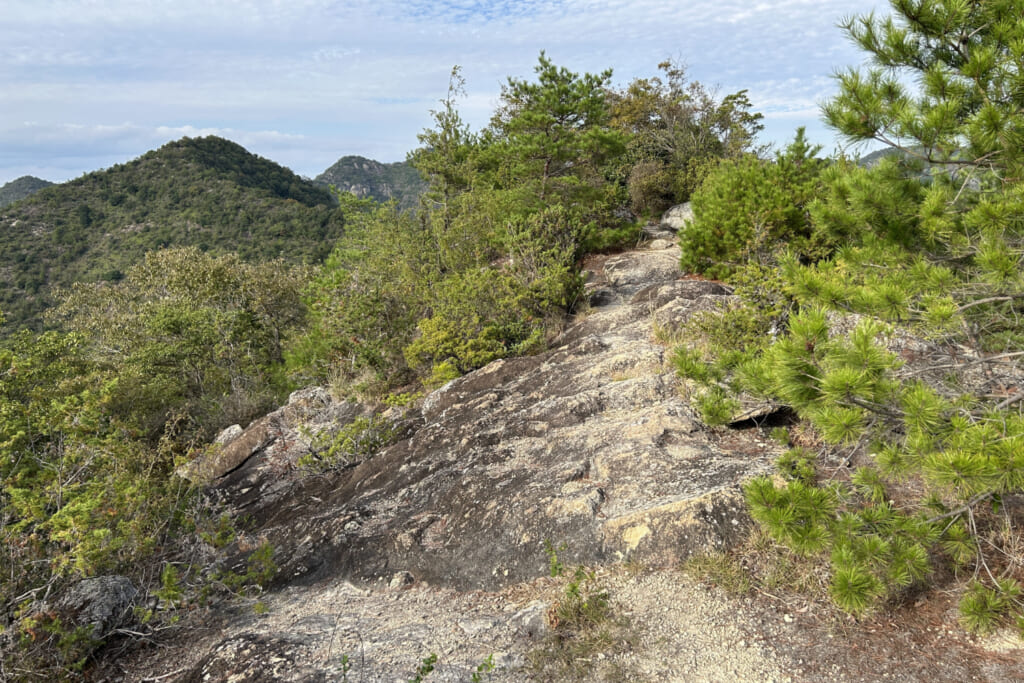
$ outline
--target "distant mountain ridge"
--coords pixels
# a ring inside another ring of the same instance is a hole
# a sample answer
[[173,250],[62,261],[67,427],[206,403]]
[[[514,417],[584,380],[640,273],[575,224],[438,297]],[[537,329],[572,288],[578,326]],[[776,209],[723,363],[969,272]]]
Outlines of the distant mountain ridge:
[[4,207],[14,202],[25,198],[55,183],[32,176],[22,176],[0,187],[0,208]]
[[214,252],[235,252],[248,261],[280,257],[292,262],[320,262],[329,252],[343,228],[343,218],[330,191],[269,160],[256,156],[237,144],[218,137],[179,139],[129,162],[48,187],[15,204],[0,210],[0,309],[9,321],[5,332],[18,327],[42,328],[41,313],[52,303],[51,290],[80,281],[115,280],[147,252],[164,247],[193,245]]
[[396,200],[401,208],[412,208],[416,206],[420,195],[425,191],[427,185],[416,169],[407,162],[384,163],[358,156],[344,156],[313,180],[321,186],[335,186],[339,191],[349,192],[361,198],[370,198],[383,202]]

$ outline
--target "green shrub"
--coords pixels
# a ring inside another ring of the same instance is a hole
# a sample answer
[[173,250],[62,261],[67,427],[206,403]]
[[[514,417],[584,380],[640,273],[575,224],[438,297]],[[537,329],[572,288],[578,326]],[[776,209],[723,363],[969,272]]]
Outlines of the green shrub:
[[959,604],[961,623],[972,633],[987,634],[1006,622],[1015,601],[1021,597],[1021,585],[1012,579],[995,580],[996,586],[991,588],[976,580],[971,585],[961,599]]
[[816,237],[806,209],[813,199],[822,163],[813,158],[819,149],[808,145],[801,128],[792,144],[771,163],[750,155],[737,159],[724,161],[712,170],[692,198],[694,219],[680,234],[682,269],[721,279],[748,262],[771,263],[784,248],[812,257],[821,256],[825,249]]
[[315,434],[300,428],[309,449],[310,453],[299,459],[298,465],[322,472],[337,469],[363,461],[391,443],[395,433],[393,425],[377,414],[370,417],[358,417],[337,431],[326,431]]
[[[776,462],[776,466],[782,475],[788,479],[801,481],[808,484],[815,484],[816,468],[814,456],[805,449],[800,447],[788,449]],[[788,432],[785,432],[785,441],[788,445]]]
[[[854,452],[875,454],[863,464],[820,486],[815,483],[816,458],[801,448],[789,450],[777,464],[790,481],[779,488],[768,478],[751,481],[745,489],[752,516],[779,542],[803,554],[829,553],[832,597],[840,608],[859,615],[925,581],[938,558],[945,557],[955,566],[984,561],[977,553],[990,551],[974,543],[964,520],[978,524],[977,507],[1024,489],[1024,469],[1017,467],[1024,438],[1024,419],[1020,415],[974,407],[970,400],[949,401],[921,382],[897,381],[898,359],[877,344],[882,325],[865,319],[846,336],[831,337],[823,312],[810,310],[793,317],[788,336],[773,344],[758,361],[771,395],[794,407],[827,441]],[[970,591],[961,604],[964,622],[971,629],[984,630],[1016,609],[1004,585]]]
[[673,173],[666,163],[654,160],[647,160],[634,165],[628,177],[627,186],[630,199],[630,208],[638,215],[659,215],[676,203],[673,185]]
[[678,375],[683,378],[693,380],[699,383],[704,384],[721,378],[721,374],[716,366],[705,361],[703,355],[700,351],[683,346],[679,346],[672,352],[671,361]]
[[738,402],[729,396],[723,388],[718,386],[713,386],[699,393],[696,398],[696,404],[703,421],[710,426],[720,426],[730,423],[739,408]]

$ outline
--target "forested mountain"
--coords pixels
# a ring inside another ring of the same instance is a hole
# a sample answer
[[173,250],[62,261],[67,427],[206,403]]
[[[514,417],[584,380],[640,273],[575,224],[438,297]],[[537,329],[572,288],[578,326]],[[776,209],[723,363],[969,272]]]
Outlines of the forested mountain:
[[195,246],[204,251],[235,252],[244,260],[253,261],[280,257],[290,262],[320,262],[342,230],[342,217],[332,193],[275,163],[252,154],[239,145],[215,136],[174,141],[137,159],[48,188],[0,212],[0,309],[7,316],[8,330],[22,326],[41,327],[40,313],[51,304],[51,289],[80,281],[118,280],[130,266],[141,261],[146,252],[169,246]]
[[316,178],[314,182],[326,186],[333,186],[340,190],[350,192],[361,198],[371,198],[381,202],[397,200],[402,209],[415,207],[421,194],[426,190],[426,184],[416,169],[406,162],[383,163],[358,156],[344,156]]
[[29,196],[46,187],[53,185],[51,182],[31,176],[22,176],[0,187],[0,207],[6,206],[14,202]]

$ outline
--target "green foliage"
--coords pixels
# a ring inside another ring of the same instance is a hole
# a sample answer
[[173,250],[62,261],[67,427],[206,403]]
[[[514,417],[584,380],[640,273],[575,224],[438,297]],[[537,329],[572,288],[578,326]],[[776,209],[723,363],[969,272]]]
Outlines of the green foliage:
[[305,436],[310,453],[299,460],[298,465],[323,472],[340,468],[363,461],[393,441],[395,432],[392,424],[378,415],[367,417],[359,417],[337,431],[327,431],[314,434],[300,428],[300,432]]
[[819,149],[808,145],[801,128],[792,144],[771,163],[750,155],[723,161],[712,170],[691,199],[695,218],[680,234],[682,269],[720,278],[726,276],[745,263],[773,263],[784,248],[806,257],[817,258],[828,248],[815,233],[806,208],[814,198],[822,163],[813,157]]
[[[938,343],[966,345],[977,358],[996,351],[995,359],[1016,359],[1024,342],[1019,322],[1024,292],[1024,238],[1021,133],[1024,128],[1024,102],[1019,98],[1024,37],[1020,1],[960,3],[953,0],[919,0],[893,3],[894,17],[852,16],[842,24],[875,65],[839,74],[840,94],[824,106],[825,119],[852,143],[875,139],[900,151],[868,170],[840,161],[822,175],[823,193],[810,207],[811,218],[826,242],[843,243],[830,259],[809,265],[791,257],[782,263],[789,293],[805,310],[792,320],[789,335],[771,347],[749,374],[761,390],[790,404],[830,442],[840,444],[863,464],[834,483],[830,508],[840,512],[833,522],[818,525],[831,537],[832,595],[841,608],[860,613],[922,580],[935,560],[943,556],[956,568],[973,566],[993,579],[992,585],[974,584],[960,600],[963,624],[980,632],[1019,617],[1019,550],[978,539],[985,531],[983,509],[1024,490],[1022,420],[1017,400],[959,393],[972,361],[950,363],[951,382],[941,387],[898,378],[899,361],[879,347],[880,326],[866,322],[844,337],[829,338],[825,314],[813,307],[857,312],[907,326]],[[763,482],[747,490],[761,521],[781,542],[794,543],[793,525],[781,504],[807,490],[799,479],[785,486],[786,495],[775,494]],[[821,509],[796,514],[805,528],[815,525]],[[1002,564],[1005,573],[996,581],[992,568]]]
[[[46,590],[57,596],[80,577],[114,573],[148,574],[168,551],[165,545],[185,530],[191,493],[172,477],[173,452],[162,444],[141,443],[131,419],[118,409],[117,395],[122,384],[116,374],[92,362],[83,335],[50,332],[35,338],[26,333],[15,335],[0,352],[0,522],[0,576],[0,602],[13,608],[24,601],[27,608]],[[21,646],[3,654],[5,663],[41,672],[71,671],[98,645],[53,617],[43,616],[18,624]],[[167,596],[171,596],[172,575],[166,574]]]
[[178,605],[184,597],[184,592],[180,582],[180,573],[175,565],[169,563],[164,566],[161,572],[160,583],[160,587],[154,594],[163,606],[172,609]]
[[892,4],[896,14],[881,19],[873,15],[848,17],[842,24],[850,37],[868,54],[874,65],[866,70],[851,69],[838,75],[840,93],[822,108],[827,122],[852,142],[875,140],[898,147],[937,165],[945,173],[969,174],[982,166],[998,169],[1005,178],[1022,178],[1019,169],[1022,159],[1021,133],[1024,129],[1024,113],[1019,93],[1022,80],[1021,59],[1024,54],[1024,28],[1020,21],[1022,6],[1017,0],[967,3],[954,0],[917,0]]
[[397,383],[409,376],[401,351],[414,337],[416,324],[423,313],[422,289],[434,255],[424,248],[421,227],[411,215],[399,213],[393,206],[375,206],[371,203],[342,197],[343,208],[349,216],[346,233],[304,292],[303,299],[310,313],[307,332],[291,342],[287,353],[289,370],[298,382],[305,383],[328,380],[346,385],[357,382],[382,383],[391,378]]
[[612,72],[579,75],[553,64],[542,52],[535,70],[537,79],[533,82],[510,78],[502,89],[501,102],[491,122],[490,133],[495,141],[488,151],[489,159],[499,158],[499,181],[507,186],[510,178],[522,184],[526,194],[546,203],[553,198],[567,208],[599,197],[600,180],[599,169],[606,160],[621,153],[624,147],[624,135],[609,125],[610,115],[605,91]]
[[17,625],[20,635],[17,645],[20,658],[16,669],[22,672],[39,672],[40,676],[48,674],[66,680],[80,678],[90,656],[101,643],[94,638],[90,626],[75,627],[67,624],[54,613],[35,613],[21,619]]
[[740,404],[733,396],[740,387],[757,394],[764,394],[764,388],[756,384],[749,376],[757,373],[756,367],[761,354],[770,343],[773,331],[786,316],[787,307],[774,290],[778,285],[764,267],[749,266],[737,272],[737,291],[755,292],[721,310],[698,311],[680,328],[678,336],[688,341],[674,350],[671,360],[679,376],[694,382],[698,387],[691,395],[694,404],[706,424],[713,426],[728,425],[739,412]]
[[627,182],[631,209],[639,215],[654,215],[664,211],[676,203],[676,197],[672,189],[673,175],[666,162],[651,160],[645,160],[634,165],[630,171]]
[[346,233],[305,295],[312,319],[310,333],[293,344],[289,356],[293,374],[301,380],[328,379],[349,390],[380,393],[416,378],[431,387],[505,356],[538,352],[582,291],[577,262],[586,245],[622,238],[612,214],[615,195],[598,172],[602,162],[622,149],[621,134],[610,129],[603,89],[609,74],[581,76],[557,67],[541,55],[536,83],[509,79],[490,127],[477,135],[460,118],[456,105],[464,90],[459,68],[453,71],[447,95],[433,115],[435,126],[419,136],[424,146],[409,157],[429,183],[417,215],[402,214],[393,207],[376,207],[350,202],[342,204],[349,218]]
[[1021,585],[1012,579],[996,579],[992,588],[979,581],[974,581],[962,597],[959,605],[962,625],[972,632],[982,634],[989,633],[1006,622],[1021,594]]
[[[790,240],[789,253],[780,257],[770,249],[759,250],[757,237],[734,228],[728,236],[705,239],[694,231],[684,237],[684,259],[695,263],[702,252],[713,274],[728,273],[735,263],[751,259],[767,266],[780,265],[776,277],[760,266],[747,281],[745,294],[771,325],[760,330],[762,342],[771,340],[770,330],[786,331],[774,342],[738,358],[731,344],[699,343],[696,350],[676,354],[681,371],[705,384],[704,409],[713,414],[725,396],[723,380],[735,369],[729,385],[788,404],[830,445],[860,466],[830,474],[832,485],[818,485],[822,464],[805,449],[790,449],[778,463],[788,482],[779,488],[766,479],[748,484],[747,497],[755,518],[776,540],[802,555],[827,557],[831,570],[830,593],[839,607],[862,614],[926,580],[935,561],[949,560],[956,568],[993,561],[976,541],[976,507],[1022,490],[1024,484],[1018,459],[1020,416],[1005,399],[996,409],[980,397],[955,395],[956,384],[939,388],[899,377],[901,361],[881,347],[889,329],[876,319],[913,327],[913,332],[939,342],[965,344],[979,354],[996,351],[1015,359],[1023,340],[1019,328],[1022,262],[1021,187],[991,168],[984,170],[955,155],[933,157],[927,152],[928,169],[896,155],[867,170],[841,161],[819,173],[819,194],[802,203],[781,197],[782,212],[801,210],[804,242]],[[1000,587],[965,598],[964,609],[980,627]],[[827,311],[856,312],[869,315],[845,335],[832,335]],[[758,293],[756,282],[763,276],[773,284],[767,297]],[[704,322],[705,339],[728,338]],[[927,13],[950,3],[923,3]],[[740,193],[740,183],[720,197]],[[741,184],[755,185],[753,174]],[[954,364],[953,375],[967,370]],[[1017,608],[1007,608],[1006,621]]]
[[212,573],[210,579],[222,585],[234,593],[242,593],[250,589],[261,590],[266,588],[279,570],[273,559],[274,549],[270,543],[264,542],[249,554],[245,562],[244,571],[226,570],[217,570]]
[[781,445],[788,447],[792,445],[792,440],[790,432],[786,427],[773,427],[769,434],[772,439]]
[[565,589],[564,593],[554,607],[552,620],[555,630],[578,631],[587,630],[600,625],[610,618],[610,605],[608,593],[596,586],[594,573],[579,566]]
[[485,675],[493,672],[495,668],[493,654],[490,654],[479,664],[471,676],[471,683],[482,683],[485,679]]
[[687,81],[684,67],[668,60],[658,66],[663,76],[635,79],[626,88],[609,92],[611,125],[629,136],[624,154],[608,165],[608,174],[626,182],[631,209],[638,214],[658,214],[674,204],[687,201],[713,165],[713,159],[735,158],[751,150],[755,136],[763,128],[760,114],[750,112],[751,104],[744,90],[718,99],[709,89],[697,82]]
[[550,539],[544,539],[544,551],[548,558],[549,570],[549,575],[554,578],[562,575],[564,571],[564,566],[558,557],[558,553],[567,550],[567,545],[563,542],[556,548]]
[[[226,516],[210,521],[192,492],[172,471],[206,438],[229,422],[244,421],[282,398],[285,386],[280,379],[282,338],[298,325],[303,311],[298,297],[305,273],[281,263],[249,265],[232,256],[213,257],[194,249],[154,252],[126,273],[120,282],[78,286],[67,295],[57,314],[72,333],[14,334],[0,350],[0,533],[5,551],[0,557],[0,573],[13,579],[0,583],[0,597],[6,605],[48,589],[56,596],[78,578],[113,573],[129,575],[171,611],[191,599],[201,568],[196,535],[217,548],[233,541],[235,531]],[[243,575],[216,577],[222,584],[237,587],[268,581],[272,559],[260,549]],[[11,657],[55,657],[64,641],[49,639],[43,645],[22,648]],[[152,627],[167,615],[142,609],[138,617]]]
[[173,414],[183,415],[190,424],[179,437],[208,437],[227,424],[244,423],[281,401],[287,388],[280,378],[284,337],[301,325],[304,310],[299,297],[308,271],[279,261],[248,265],[235,256],[212,256],[190,247],[149,253],[141,263],[129,269],[119,283],[76,284],[55,310],[54,317],[89,339],[88,352],[90,359],[117,374],[118,382],[111,390],[113,409],[125,415],[152,440],[162,434]]
[[701,384],[705,384],[721,378],[721,374],[715,366],[705,361],[704,354],[695,349],[691,349],[685,346],[680,346],[675,349],[671,357],[671,361],[678,375],[683,378],[693,380]]
[[[145,449],[132,438],[131,426],[112,410],[119,383],[114,375],[97,369],[86,359],[81,336],[49,333],[36,340],[22,334],[9,350],[0,351],[0,449],[5,454],[0,464],[5,544],[4,562],[18,568],[20,579],[4,587],[12,591],[45,577],[51,569],[59,574],[73,570],[88,574],[111,569],[135,555],[144,555],[153,547],[167,521],[160,516],[176,509],[175,492],[160,480],[167,477],[169,464],[157,449]],[[39,556],[50,557],[50,569],[36,562]]]
[[[794,407],[830,443],[875,449],[878,466],[861,466],[851,473],[847,482],[831,488],[815,488],[816,465],[803,448],[789,451],[778,464],[791,481],[779,490],[767,479],[751,483],[746,492],[753,516],[778,540],[801,552],[831,551],[832,595],[839,607],[858,614],[876,606],[880,601],[924,580],[931,570],[932,557],[940,550],[959,566],[976,559],[976,548],[964,526],[947,522],[968,514],[977,502],[1019,491],[1024,485],[1019,453],[1024,452],[1024,420],[1018,415],[978,413],[970,419],[954,418],[955,407],[922,382],[898,382],[894,375],[900,363],[875,342],[882,327],[865,319],[846,337],[830,337],[823,313],[811,310],[792,318],[789,336],[773,345],[762,357],[764,375],[772,379],[770,393]],[[894,508],[889,483],[913,477],[924,492]],[[963,603],[972,610],[970,619],[982,619],[981,598],[976,596]]]
[[432,368],[450,361],[461,374],[483,366],[496,359],[511,355],[522,355],[542,349],[544,341],[543,319],[527,317],[533,312],[542,313],[544,309],[524,301],[528,295],[514,278],[494,270],[471,270],[441,282],[435,291],[435,300],[430,317],[422,319],[418,325],[419,335],[405,348],[405,358],[411,369]]
[[697,394],[695,402],[703,421],[710,426],[720,426],[730,423],[739,407],[738,403],[728,395],[724,389],[718,386],[713,386]]
[[31,176],[22,176],[0,187],[0,209],[7,205],[25,198],[54,183]]
[[0,210],[0,228],[6,236],[0,247],[0,267],[8,274],[0,286],[0,308],[7,312],[9,332],[25,326],[38,329],[44,324],[40,314],[53,303],[52,290],[81,282],[115,282],[149,252],[160,248],[192,246],[213,253],[235,253],[245,262],[283,258],[292,263],[319,263],[329,254],[331,242],[342,233],[343,217],[330,193],[280,166],[251,154],[232,142],[214,137],[175,141],[136,160],[45,189],[20,202]]
[[[776,462],[776,467],[785,478],[813,485],[816,479],[816,467],[813,454],[809,453],[805,448],[797,447],[787,450]],[[788,432],[785,439],[788,446]]]
[[436,653],[432,653],[425,658],[417,669],[414,676],[409,681],[409,683],[421,683],[428,675],[434,671],[438,657]]
[[829,522],[833,517],[838,501],[835,491],[806,484],[799,479],[792,480],[783,488],[777,488],[769,477],[751,479],[743,487],[753,516],[771,535],[794,551],[803,555],[817,553],[825,548],[831,534]]

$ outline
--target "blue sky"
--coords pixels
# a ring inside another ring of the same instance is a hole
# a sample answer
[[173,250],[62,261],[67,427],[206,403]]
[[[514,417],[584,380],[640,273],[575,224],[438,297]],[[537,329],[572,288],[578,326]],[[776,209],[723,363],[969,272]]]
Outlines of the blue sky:
[[401,160],[416,144],[416,134],[430,123],[429,111],[445,93],[451,66],[462,65],[468,94],[461,107],[463,117],[477,129],[487,122],[506,77],[529,78],[541,49],[557,64],[582,73],[614,68],[614,82],[622,86],[634,77],[655,75],[657,63],[671,57],[687,65],[689,77],[726,94],[745,88],[766,119],[765,142],[784,143],[798,126],[807,126],[811,138],[833,152],[838,142],[819,120],[818,105],[835,90],[831,74],[864,58],[835,26],[843,16],[887,9],[888,3],[862,0],[265,0],[5,0],[0,25],[0,185],[26,173],[59,182],[130,159],[185,135],[220,134],[305,176],[316,176],[342,155],[357,154],[385,161]]

